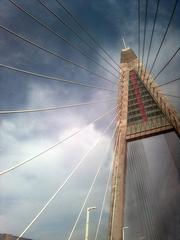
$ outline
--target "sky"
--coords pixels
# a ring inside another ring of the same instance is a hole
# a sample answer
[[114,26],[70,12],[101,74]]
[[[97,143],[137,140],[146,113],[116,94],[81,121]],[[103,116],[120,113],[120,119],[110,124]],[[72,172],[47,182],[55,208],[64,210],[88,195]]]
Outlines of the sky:
[[[63,78],[80,83],[106,88],[114,91],[84,87],[45,79],[20,73],[0,67],[0,110],[9,110],[51,107],[84,102],[108,100],[112,101],[92,105],[46,112],[6,115],[1,115],[0,124],[1,146],[0,169],[3,170],[15,164],[30,158],[72,133],[82,128],[99,116],[112,109],[111,113],[96,123],[92,124],[85,130],[61,145],[21,167],[1,177],[0,183],[1,191],[0,208],[1,212],[0,218],[1,224],[0,233],[4,232],[19,235],[56,190],[80,159],[103,131],[113,118],[114,109],[117,99],[117,85],[107,80],[118,82],[119,78],[118,73],[98,55],[100,54],[116,67],[113,62],[109,59],[67,15],[55,0],[42,0],[45,4],[59,16],[92,47],[90,48],[62,24],[36,0],[27,1],[19,0],[14,1],[35,17],[79,48],[100,65],[96,64],[45,29],[18,9],[8,0],[0,0],[0,24],[49,50],[59,54],[74,62],[84,66],[97,74],[107,78],[105,80],[62,60],[26,43],[0,28],[0,64],[4,64],[9,66],[50,76]],[[89,232],[94,236],[101,205],[112,157],[113,144],[111,140],[115,125],[112,126],[72,179],[32,227],[24,236],[37,240],[59,239],[67,239],[80,209],[99,164],[101,160],[104,160],[103,170],[99,174],[97,181],[73,236],[74,240],[84,237],[85,211],[87,206],[94,206],[98,208],[92,212],[92,224]],[[120,60],[120,53],[123,47],[122,37],[124,37],[127,45],[138,55],[137,10],[137,1],[129,0],[125,1],[117,0],[67,0],[62,2],[81,23],[113,58],[118,64]],[[180,4],[178,4],[176,12],[154,68],[152,75],[156,75],[179,46],[180,33],[179,26],[179,18]],[[148,67],[150,68],[164,33],[175,1],[161,0],[159,12]],[[179,77],[179,68],[180,54],[178,54],[159,77],[156,83],[161,84]],[[149,1],[147,24],[147,32],[145,44],[145,60],[146,58],[156,5],[156,0]],[[106,239],[109,206],[108,195],[100,231],[101,239]],[[165,93],[179,96],[180,88],[179,81],[162,88]],[[145,5],[145,1],[141,1],[141,57],[142,51]],[[180,111],[179,99],[169,97],[169,100],[175,107],[178,112]],[[107,71],[113,71],[113,75]]]

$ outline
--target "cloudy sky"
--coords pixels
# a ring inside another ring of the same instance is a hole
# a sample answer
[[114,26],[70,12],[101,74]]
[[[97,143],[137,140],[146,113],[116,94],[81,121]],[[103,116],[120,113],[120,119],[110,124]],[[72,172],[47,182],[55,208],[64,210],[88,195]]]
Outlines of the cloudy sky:
[[[81,37],[82,41],[36,0],[27,1],[23,0],[14,1],[54,31],[66,39],[87,55],[89,59],[60,39],[18,9],[8,0],[0,0],[0,25],[5,27],[39,45],[76,63],[105,78],[103,79],[78,67],[64,61],[17,38],[0,27],[0,64],[6,65],[20,69],[50,76],[67,79],[75,82],[91,85],[111,90],[90,88],[46,79],[28,75],[13,71],[1,66],[0,71],[0,110],[13,110],[52,107],[93,101],[112,100],[112,101],[74,108],[43,112],[8,115],[1,115],[0,124],[1,143],[0,148],[1,154],[0,169],[3,170],[32,157],[72,133],[86,126],[92,121],[106,112],[112,110],[106,117],[91,125],[82,132],[61,145],[21,167],[0,177],[1,192],[0,209],[0,232],[9,233],[19,235],[57,189],[88,149],[100,135],[113,118],[114,108],[116,104],[117,88],[111,81],[117,82],[119,75],[112,66],[117,67],[89,38],[72,20],[55,0],[43,0],[42,2],[53,11]],[[71,230],[100,162],[104,160],[103,169],[100,173],[86,207],[95,205],[97,209],[92,214],[92,225],[89,232],[94,236],[106,183],[112,155],[112,147],[111,138],[114,128],[114,123],[102,140],[88,157],[86,161],[77,172],[72,179],[33,226],[24,236],[34,239],[45,240],[52,239],[66,239]],[[130,0],[126,1],[119,0],[68,0],[62,2],[113,58],[118,64],[120,60],[120,52],[123,47],[122,37],[124,37],[128,46],[138,53],[137,13],[137,1]],[[179,46],[180,33],[179,26],[179,19],[180,3],[179,5],[153,71],[155,76]],[[167,25],[175,1],[162,0],[160,4],[160,8],[148,66],[151,66]],[[157,83],[161,84],[179,77],[179,68],[180,54],[178,54],[171,63],[159,77]],[[145,50],[145,60],[146,58],[156,5],[156,0],[149,1]],[[108,201],[107,201],[100,230],[101,239],[106,239],[108,216]],[[75,231],[73,239],[83,238],[84,233],[85,209]],[[162,88],[164,92],[174,95],[179,95],[180,89],[180,84],[177,82]],[[141,1],[141,48],[142,50],[145,5],[145,1]],[[180,111],[179,99],[170,98],[176,109]],[[95,64],[91,59],[96,60]]]

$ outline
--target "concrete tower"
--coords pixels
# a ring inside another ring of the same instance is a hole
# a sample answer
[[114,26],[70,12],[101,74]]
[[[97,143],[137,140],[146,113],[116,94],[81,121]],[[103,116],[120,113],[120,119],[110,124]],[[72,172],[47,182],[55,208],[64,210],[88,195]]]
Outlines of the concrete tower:
[[109,240],[122,240],[123,230],[124,200],[125,184],[126,164],[127,142],[131,141],[171,131],[175,131],[179,137],[180,135],[180,120],[174,108],[170,104],[167,99],[162,93],[158,86],[154,81],[153,78],[140,62],[131,48],[124,48],[121,53],[121,64],[120,64],[122,71],[119,86],[119,93],[118,103],[119,107],[118,111],[119,115],[117,123],[117,128],[115,146],[115,155],[113,172],[112,185],[111,214],[110,213]]

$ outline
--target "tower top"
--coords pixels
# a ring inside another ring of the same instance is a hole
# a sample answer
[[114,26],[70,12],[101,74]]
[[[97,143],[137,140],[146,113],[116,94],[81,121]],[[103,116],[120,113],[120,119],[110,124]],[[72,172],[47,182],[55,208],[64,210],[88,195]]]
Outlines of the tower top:
[[126,49],[122,49],[121,54],[121,63],[128,63],[136,59],[137,57],[133,50],[130,48],[124,48]]

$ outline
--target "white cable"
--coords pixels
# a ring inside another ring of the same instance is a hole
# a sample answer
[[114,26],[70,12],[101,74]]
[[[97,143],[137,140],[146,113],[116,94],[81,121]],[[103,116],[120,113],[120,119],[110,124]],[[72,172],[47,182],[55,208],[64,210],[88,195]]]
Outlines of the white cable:
[[77,107],[81,106],[92,105],[97,103],[101,103],[113,101],[115,99],[113,98],[111,99],[105,100],[101,100],[92,102],[88,102],[73,104],[68,105],[64,105],[56,107],[41,108],[33,109],[27,109],[11,110],[0,110],[0,114],[8,114],[23,113],[40,112],[54,110],[69,108]]
[[[91,185],[84,201],[79,213],[78,217],[77,217],[72,229],[70,234],[68,238],[67,239],[67,240],[71,240],[72,236],[74,232],[78,222],[80,218],[84,208],[91,192],[96,180],[103,165],[104,161],[104,158],[100,163],[97,171],[94,177]],[[109,126],[111,126],[113,122],[114,122],[118,115],[119,114],[117,114],[110,123]],[[110,142],[111,142],[114,136],[115,132],[115,130],[111,138]]]
[[73,62],[73,61],[69,59],[54,51],[47,49],[47,48],[40,45],[32,41],[27,38],[26,38],[19,34],[0,24],[0,28],[4,30],[10,34],[17,37],[17,38],[22,40],[26,43],[28,43],[32,46],[37,48],[59,59],[62,61],[67,62],[65,63],[71,64],[90,73],[95,76],[102,79],[112,83],[112,84],[116,85],[117,83],[105,77],[100,75],[97,73],[92,71],[87,67],[83,65],[76,63],[78,62]]
[[[114,117],[113,120],[113,122],[112,120],[104,130],[101,135],[89,149],[84,155],[78,163],[73,169],[66,179],[64,181],[57,190],[47,202],[44,206],[33,219],[25,229],[19,236],[16,240],[19,240],[27,231],[39,217],[46,209],[48,206],[53,200],[71,178],[82,164],[86,159],[89,154],[103,138],[104,136],[104,135],[111,126],[114,121]],[[117,118],[117,115],[116,116]]]
[[99,89],[112,92],[116,92],[115,90],[102,87],[95,86],[87,84],[81,83],[74,81],[62,78],[49,76],[48,75],[40,74],[33,72],[28,71],[21,69],[10,66],[4,64],[0,64],[0,67],[6,68],[14,71],[29,75],[38,77],[43,78],[50,80],[54,80],[54,81],[67,83],[80,86],[91,88]]
[[97,228],[95,236],[95,239],[93,240],[97,240],[98,235],[101,222],[102,218],[102,216],[104,208],[106,198],[108,190],[108,189],[110,182],[112,173],[113,161],[112,161],[109,171],[109,173],[107,181],[105,190],[103,199],[102,204],[102,205],[99,217]]
[[[42,27],[46,29],[46,30],[50,32],[55,36],[62,40],[68,45],[77,51],[81,54],[86,57],[98,66],[99,66],[104,70],[109,73],[117,79],[120,78],[117,76],[107,68],[105,67],[93,58],[88,55],[90,54],[88,54],[70,40],[67,39],[60,34],[48,25],[46,24],[42,21],[37,18],[27,10],[20,5],[18,4],[13,0],[9,0],[14,6],[26,15],[28,16],[32,19]],[[38,0],[36,1],[40,2]]]
[[76,131],[75,133],[71,134],[63,139],[58,141],[58,142],[52,145],[36,155],[29,159],[23,161],[7,169],[0,172],[0,176],[5,174],[25,164],[31,161],[47,152],[52,149],[58,145],[60,145],[61,144],[75,135],[81,132],[82,131],[83,131],[92,124],[99,120],[103,118],[111,112],[119,106],[117,106],[112,109],[106,112],[102,115],[97,118],[91,122],[83,128]]

